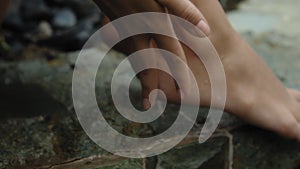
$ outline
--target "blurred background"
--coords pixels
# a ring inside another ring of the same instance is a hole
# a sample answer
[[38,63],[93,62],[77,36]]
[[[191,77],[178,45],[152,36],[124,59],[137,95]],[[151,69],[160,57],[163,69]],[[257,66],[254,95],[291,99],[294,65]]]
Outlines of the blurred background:
[[[222,169],[300,169],[300,145],[296,143],[277,136],[272,133],[250,126],[226,113],[214,137],[204,144],[197,144],[199,129],[205,120],[207,109],[201,108],[197,122],[191,133],[182,143],[172,150],[164,154],[146,159],[127,159],[110,154],[93,143],[84,132],[77,120],[72,101],[72,75],[76,59],[83,45],[92,34],[101,27],[103,15],[92,1],[78,0],[12,0],[10,8],[0,29],[0,168],[35,168],[106,169]],[[221,3],[234,27],[262,57],[286,86],[300,89],[300,27],[299,12],[300,1],[296,0],[221,0]],[[130,122],[120,116],[114,108],[109,92],[110,77],[114,69],[124,56],[112,50],[102,66],[103,72],[97,74],[97,84],[96,95],[99,106],[103,108],[106,120],[118,131],[131,136],[147,137],[158,134],[167,129],[176,118],[178,106],[170,105],[162,117],[150,124],[139,124]],[[138,104],[140,98],[138,81],[132,84],[132,101]],[[101,52],[101,47],[88,49],[91,55]]]
[[[2,26],[2,33],[5,37],[6,41],[9,45],[11,54],[19,56],[21,55],[17,54],[21,52],[30,45],[33,46],[45,47],[61,51],[73,51],[80,50],[85,42],[97,29],[101,27],[101,22],[103,15],[101,12],[92,1],[72,0],[32,0],[26,1],[16,0],[12,0],[11,6]],[[227,10],[231,10],[235,8],[237,3],[242,0],[223,0],[222,3]],[[11,58],[7,55],[4,55],[5,59],[15,59],[15,57]]]

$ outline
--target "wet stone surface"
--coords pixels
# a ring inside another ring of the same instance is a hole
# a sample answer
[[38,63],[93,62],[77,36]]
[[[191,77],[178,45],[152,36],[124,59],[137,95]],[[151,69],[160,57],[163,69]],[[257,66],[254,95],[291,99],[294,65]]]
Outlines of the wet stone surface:
[[[72,68],[78,53],[62,54],[50,61],[43,57],[26,59],[18,62],[2,62],[0,65],[2,93],[6,91],[6,95],[0,103],[8,108],[3,112],[3,118],[0,126],[1,134],[1,168],[8,168],[27,168],[41,167],[46,168],[51,166],[65,168],[79,166],[83,168],[141,168],[145,165],[149,168],[222,168],[226,168],[229,164],[229,150],[233,148],[233,156],[232,160],[234,168],[257,168],[263,166],[267,168],[281,168],[283,167],[293,169],[300,165],[300,148],[298,144],[257,128],[249,126],[229,115],[225,114],[220,125],[220,130],[206,143],[201,145],[197,144],[198,134],[193,134],[199,132],[197,126],[192,130],[191,136],[186,139],[176,148],[162,155],[153,158],[144,164],[142,159],[130,160],[111,155],[91,141],[82,129],[78,122],[72,106],[71,90]],[[114,68],[123,57],[113,51],[105,61],[111,64],[103,64],[105,72],[97,73],[97,88],[96,93],[99,106],[103,109],[103,114],[108,122],[118,131],[131,136],[150,136],[163,131],[171,125],[176,117],[176,106],[171,106],[162,118],[148,125],[144,125],[133,123],[120,116],[112,105],[112,101],[107,94],[110,90],[107,85]],[[139,104],[139,86],[136,80],[133,85],[133,101]],[[204,122],[207,109],[201,109],[198,120],[198,125]],[[284,82],[293,83],[294,76],[290,75]],[[102,51],[95,49],[90,49],[91,55]],[[264,54],[268,52],[267,48],[262,48],[259,53]],[[278,67],[271,64],[273,69],[280,71]],[[16,100],[10,99],[15,96]],[[29,95],[26,100],[25,95]]]
[[[18,61],[0,61],[0,91],[1,95],[0,102],[1,111],[0,136],[0,168],[56,168],[113,169],[138,169],[142,168],[151,169],[210,169],[221,168],[228,169],[231,162],[234,169],[296,169],[300,167],[300,145],[296,142],[285,139],[274,134],[248,125],[228,114],[224,114],[220,127],[209,141],[203,144],[197,144],[199,127],[205,120],[206,109],[201,109],[197,120],[197,124],[188,137],[175,148],[161,155],[146,159],[128,159],[113,155],[102,149],[89,139],[78,122],[73,106],[71,92],[73,67],[79,53],[58,53],[37,47],[29,47],[28,51],[24,52]],[[286,2],[277,0],[272,4],[255,0],[242,3],[240,10],[230,13],[229,16],[237,29],[264,59],[280,79],[289,87],[300,88],[299,72],[300,68],[300,51],[298,45],[300,37],[297,31],[298,25],[294,22],[286,31],[276,24],[286,22],[286,18],[294,18],[299,10],[289,6],[289,12],[277,7],[290,5]],[[111,52],[103,65],[102,70],[97,75],[96,82],[96,97],[106,119],[114,129],[130,136],[150,136],[160,133],[169,127],[176,117],[176,106],[170,106],[164,116],[151,124],[139,124],[133,123],[120,116],[114,107],[111,99],[107,93],[110,93],[109,82],[114,69],[123,57],[115,52]],[[264,22],[263,27],[253,29],[244,26],[245,22],[238,16],[253,18],[253,14],[249,14],[249,10],[264,14],[268,17],[254,18],[256,23]],[[136,80],[132,85],[133,91],[131,96],[134,103],[140,103],[139,86]],[[62,5],[62,1],[55,0],[48,5]],[[91,54],[96,54],[102,51],[97,49],[90,49]],[[142,106],[138,104],[138,109]]]

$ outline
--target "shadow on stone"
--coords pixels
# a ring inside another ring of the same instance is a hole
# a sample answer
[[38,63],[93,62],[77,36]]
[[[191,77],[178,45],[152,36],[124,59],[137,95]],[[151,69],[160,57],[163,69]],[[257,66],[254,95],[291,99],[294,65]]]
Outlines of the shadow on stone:
[[43,116],[49,115],[55,113],[62,112],[64,109],[63,105],[47,93],[44,89],[37,85],[21,84],[14,84],[12,85],[0,85],[0,95],[1,93],[0,103],[1,111],[0,120],[15,118],[26,118],[38,116],[42,115]]

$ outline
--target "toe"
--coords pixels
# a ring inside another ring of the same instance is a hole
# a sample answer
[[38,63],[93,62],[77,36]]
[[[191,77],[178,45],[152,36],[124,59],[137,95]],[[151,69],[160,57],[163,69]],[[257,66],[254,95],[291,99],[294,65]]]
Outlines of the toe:
[[291,117],[292,118],[285,118],[281,120],[281,121],[277,123],[277,130],[279,133],[280,134],[289,138],[298,140],[300,143],[300,124],[296,119]]
[[293,89],[287,89],[290,95],[291,95],[295,98],[296,98],[297,101],[300,102],[300,91]]
[[299,102],[295,101],[293,105],[295,106],[290,106],[293,108],[290,108],[291,111],[293,115],[296,119],[298,122],[299,124],[300,122],[300,102],[298,101]]

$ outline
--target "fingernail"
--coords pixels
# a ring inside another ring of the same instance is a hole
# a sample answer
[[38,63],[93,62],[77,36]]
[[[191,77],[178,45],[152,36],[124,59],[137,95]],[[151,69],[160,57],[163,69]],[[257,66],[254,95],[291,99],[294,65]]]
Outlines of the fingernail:
[[150,107],[155,105],[156,97],[157,99],[157,93],[155,96],[149,97]]
[[210,29],[207,23],[204,22],[204,20],[200,20],[200,21],[197,25],[197,26],[206,36],[209,35],[210,31]]
[[144,109],[148,110],[149,108],[150,110],[151,106],[149,99],[145,98],[143,100],[143,105]]

